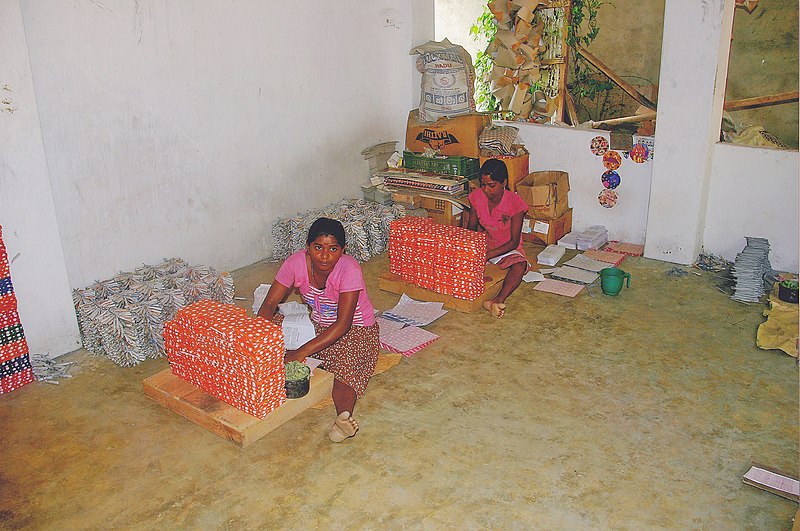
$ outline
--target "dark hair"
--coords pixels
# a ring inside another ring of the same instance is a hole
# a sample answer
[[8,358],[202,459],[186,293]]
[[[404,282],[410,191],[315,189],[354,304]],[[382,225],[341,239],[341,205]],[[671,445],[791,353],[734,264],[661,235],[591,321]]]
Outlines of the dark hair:
[[329,236],[334,237],[339,245],[344,249],[346,242],[344,229],[341,223],[336,220],[322,217],[313,222],[309,230],[307,240],[307,245],[309,245],[319,237],[322,236]]
[[480,171],[481,176],[487,175],[494,181],[500,183],[506,183],[508,180],[508,171],[504,161],[497,159],[488,159],[482,164]]

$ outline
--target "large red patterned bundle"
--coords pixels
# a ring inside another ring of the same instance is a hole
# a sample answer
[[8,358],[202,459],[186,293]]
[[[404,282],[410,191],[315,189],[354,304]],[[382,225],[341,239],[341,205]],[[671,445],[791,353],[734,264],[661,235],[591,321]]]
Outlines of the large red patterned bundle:
[[261,419],[286,401],[284,358],[284,339],[281,327],[263,318],[250,318],[245,310],[236,306],[206,299],[198,301],[178,311],[173,319],[165,323],[164,332],[165,349],[173,373],[229,404]]
[[483,294],[485,288],[484,273],[486,258],[486,235],[458,227],[437,224],[426,218],[405,217],[390,223],[389,246],[390,271],[406,281],[425,289],[467,300],[475,300]]
[[0,394],[7,393],[35,380],[29,358],[29,351],[17,310],[17,302],[11,280],[7,254],[2,238],[2,227],[0,227]]

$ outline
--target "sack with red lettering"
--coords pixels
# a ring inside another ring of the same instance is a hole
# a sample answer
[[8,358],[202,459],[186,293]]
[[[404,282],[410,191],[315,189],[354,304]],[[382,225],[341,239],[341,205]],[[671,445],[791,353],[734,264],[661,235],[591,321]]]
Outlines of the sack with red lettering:
[[415,65],[422,74],[420,105],[418,111],[420,120],[433,123],[440,118],[453,116],[475,112],[474,91],[475,74],[470,54],[462,47],[451,43],[447,38],[440,42],[430,41],[411,50],[409,55],[420,54]]

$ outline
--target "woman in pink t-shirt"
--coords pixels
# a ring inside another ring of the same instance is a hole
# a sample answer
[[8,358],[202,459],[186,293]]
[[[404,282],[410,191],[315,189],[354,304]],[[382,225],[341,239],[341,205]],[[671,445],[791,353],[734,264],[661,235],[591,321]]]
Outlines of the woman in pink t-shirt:
[[277,305],[285,300],[293,288],[297,288],[303,299],[312,309],[311,318],[317,333],[316,337],[296,350],[286,350],[285,361],[302,361],[309,356],[322,360],[322,367],[335,375],[332,396],[337,412],[337,418],[328,436],[336,443],[356,434],[359,428],[352,415],[356,400],[362,396],[377,363],[379,347],[379,332],[372,304],[368,296],[360,265],[353,257],[344,254],[345,234],[340,222],[326,218],[318,218],[309,229],[306,249],[293,254],[282,264],[257,315],[281,322],[282,316],[276,315]]
[[508,271],[500,291],[494,299],[485,301],[483,306],[494,316],[499,318],[504,315],[506,307],[505,300],[520,284],[522,278],[528,270],[529,265],[522,247],[521,233],[523,218],[528,209],[527,203],[517,194],[506,189],[508,174],[505,164],[499,159],[489,159],[481,166],[480,189],[473,191],[469,196],[471,207],[467,226],[470,230],[487,232],[487,260]]

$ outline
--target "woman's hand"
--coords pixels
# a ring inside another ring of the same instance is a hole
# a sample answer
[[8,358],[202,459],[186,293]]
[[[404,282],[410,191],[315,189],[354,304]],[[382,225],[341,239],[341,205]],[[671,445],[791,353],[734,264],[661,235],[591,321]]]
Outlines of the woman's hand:
[[307,356],[307,355],[298,350],[286,350],[284,358],[286,364],[293,361],[303,362]]

